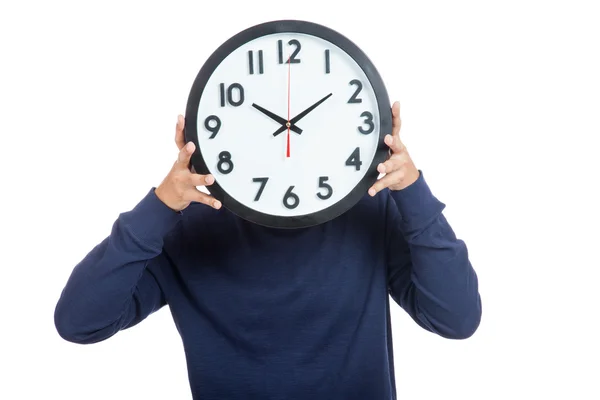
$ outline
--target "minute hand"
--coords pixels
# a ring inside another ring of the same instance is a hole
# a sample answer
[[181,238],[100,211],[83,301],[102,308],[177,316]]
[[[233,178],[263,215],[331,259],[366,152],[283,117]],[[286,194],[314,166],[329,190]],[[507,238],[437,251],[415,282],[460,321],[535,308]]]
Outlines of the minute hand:
[[[292,125],[296,123],[317,107],[331,96],[332,96],[332,92],[299,114],[293,118],[289,121]],[[284,125],[284,126],[280,127],[277,131],[273,133],[273,136],[277,136],[279,134],[283,132],[288,128]]]

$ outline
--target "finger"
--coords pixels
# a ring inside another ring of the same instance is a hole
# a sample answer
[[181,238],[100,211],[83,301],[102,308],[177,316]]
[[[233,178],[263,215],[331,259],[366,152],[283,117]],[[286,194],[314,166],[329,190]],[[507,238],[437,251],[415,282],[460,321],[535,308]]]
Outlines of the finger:
[[190,181],[193,186],[209,186],[213,184],[215,180],[213,176],[209,174],[205,175],[198,174],[194,173],[190,173]]
[[185,121],[183,116],[178,114],[176,128],[175,141],[178,148],[180,150],[184,147],[185,143],[184,133],[184,129]]
[[377,168],[378,173],[387,174],[400,169],[407,164],[408,158],[404,152],[400,154],[395,154],[383,163],[380,163]]
[[221,202],[217,200],[212,196],[202,192],[195,188],[191,188],[185,193],[184,197],[186,201],[191,201],[201,203],[207,205],[216,209],[221,209]]
[[368,192],[370,196],[375,196],[379,192],[384,189],[392,185],[396,184],[402,180],[405,174],[404,169],[400,169],[392,172],[380,179],[370,188]]
[[393,103],[392,110],[392,135],[398,137],[399,137],[400,127],[401,129],[400,108],[400,103],[397,101]]
[[187,169],[190,161],[191,156],[195,150],[195,146],[193,142],[188,142],[180,151],[178,156],[177,163],[181,168],[183,168]]
[[405,148],[405,147],[399,137],[400,136],[393,136],[389,134],[385,136],[384,141],[385,143],[390,149],[394,154],[398,154],[402,152]]

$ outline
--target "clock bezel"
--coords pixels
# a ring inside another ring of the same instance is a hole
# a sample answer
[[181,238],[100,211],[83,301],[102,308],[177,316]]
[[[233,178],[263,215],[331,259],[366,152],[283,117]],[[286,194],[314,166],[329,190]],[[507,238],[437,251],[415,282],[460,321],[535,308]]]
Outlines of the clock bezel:
[[233,36],[216,49],[204,64],[195,78],[188,97],[185,120],[185,140],[194,142],[196,149],[191,159],[191,165],[198,174],[208,174],[210,171],[204,158],[198,139],[197,116],[200,100],[205,87],[211,75],[224,59],[241,46],[252,40],[268,35],[279,33],[298,33],[312,35],[333,43],[348,54],[364,72],[373,88],[379,114],[379,138],[375,155],[364,176],[346,196],[332,205],[312,213],[293,216],[285,216],[268,214],[250,208],[233,197],[216,181],[207,187],[208,191],[230,211],[245,220],[268,227],[277,228],[304,228],[321,224],[336,218],[346,212],[354,206],[366,195],[369,188],[376,181],[379,174],[377,170],[378,164],[386,160],[389,153],[384,141],[385,134],[392,132],[392,123],[391,106],[386,88],[380,75],[371,61],[361,49],[345,36],[325,26],[311,22],[298,20],[277,20],[256,25],[246,29]]

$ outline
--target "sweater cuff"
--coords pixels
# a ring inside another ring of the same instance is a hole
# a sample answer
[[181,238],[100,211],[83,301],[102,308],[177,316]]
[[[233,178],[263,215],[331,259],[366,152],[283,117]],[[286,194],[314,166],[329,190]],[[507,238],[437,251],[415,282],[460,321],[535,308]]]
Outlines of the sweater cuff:
[[120,218],[122,223],[140,240],[154,241],[158,239],[160,241],[175,227],[182,217],[182,212],[171,209],[159,199],[155,193],[154,186],[131,211],[121,214]]
[[446,206],[434,196],[424,178],[422,171],[419,169],[419,178],[412,184],[404,189],[395,191],[390,190],[392,196],[398,208],[401,217],[402,225],[405,231],[414,231],[424,229],[430,224],[432,220],[438,217]]

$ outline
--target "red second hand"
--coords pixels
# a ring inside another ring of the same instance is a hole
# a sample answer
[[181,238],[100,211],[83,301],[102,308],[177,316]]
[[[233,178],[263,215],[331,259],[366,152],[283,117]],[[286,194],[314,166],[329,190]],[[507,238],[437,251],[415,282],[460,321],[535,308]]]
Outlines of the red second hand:
[[290,155],[290,125],[291,127],[290,120],[290,88],[291,66],[291,56],[289,56],[288,61],[288,108],[287,137],[287,156],[289,159]]

